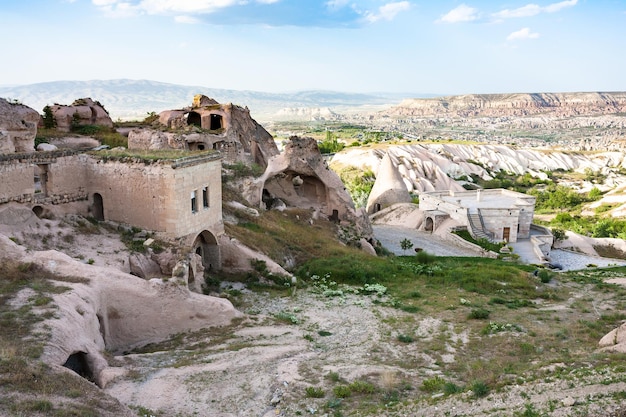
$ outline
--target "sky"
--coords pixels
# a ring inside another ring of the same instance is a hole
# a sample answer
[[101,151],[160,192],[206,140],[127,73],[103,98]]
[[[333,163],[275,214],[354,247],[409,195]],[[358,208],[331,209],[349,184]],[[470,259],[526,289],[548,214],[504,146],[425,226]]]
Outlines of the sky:
[[274,93],[319,90],[362,93],[385,92],[446,95],[478,93],[626,91],[626,0],[462,0],[83,0],[0,0],[0,85],[19,85],[65,80],[137,79],[213,88],[260,91]]

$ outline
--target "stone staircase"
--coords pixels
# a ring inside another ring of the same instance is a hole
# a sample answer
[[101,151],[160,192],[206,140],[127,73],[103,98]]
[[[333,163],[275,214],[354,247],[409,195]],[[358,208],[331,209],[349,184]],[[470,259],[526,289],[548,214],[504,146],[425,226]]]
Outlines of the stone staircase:
[[475,211],[468,211],[468,217],[470,228],[470,232],[475,239],[479,239],[483,238],[492,241],[494,235],[486,230],[485,230],[483,222],[479,210]]

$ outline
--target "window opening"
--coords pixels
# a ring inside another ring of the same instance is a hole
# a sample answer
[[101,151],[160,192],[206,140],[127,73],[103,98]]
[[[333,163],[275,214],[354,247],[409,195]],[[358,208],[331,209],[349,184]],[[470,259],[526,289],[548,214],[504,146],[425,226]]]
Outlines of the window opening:
[[211,114],[210,117],[210,130],[217,130],[222,129],[222,116],[218,114]]
[[191,209],[192,213],[196,213],[197,211],[197,193],[195,190],[191,192]]
[[210,207],[209,206],[209,202],[208,187],[204,187],[202,190],[203,207],[206,208]]

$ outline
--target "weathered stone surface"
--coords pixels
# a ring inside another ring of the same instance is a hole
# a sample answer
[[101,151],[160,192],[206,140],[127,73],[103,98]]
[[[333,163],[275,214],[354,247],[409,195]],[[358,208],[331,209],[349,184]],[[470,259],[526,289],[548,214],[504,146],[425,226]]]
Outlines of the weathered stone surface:
[[113,127],[113,122],[105,108],[98,101],[94,101],[90,98],[82,98],[74,101],[71,105],[54,104],[51,108],[54,119],[58,130],[63,131],[70,131],[75,114],[78,114],[78,120],[74,121],[81,125],[96,125],[108,127]]
[[148,279],[161,276],[161,269],[158,264],[154,261],[148,256],[140,253],[134,253],[129,256],[130,270],[131,274],[146,279]]
[[382,160],[376,175],[376,180],[368,198],[366,209],[368,214],[372,214],[397,203],[411,203],[411,197],[405,184],[398,168],[393,164],[389,153],[386,153]]
[[42,152],[49,151],[53,151],[58,149],[57,146],[47,143],[39,143],[41,144],[37,145],[37,151],[44,151]]
[[[278,149],[271,135],[251,117],[249,110],[233,104],[221,104],[211,98],[201,95],[194,96],[193,105],[183,109],[167,110],[160,113],[158,121],[159,128],[136,130],[129,132],[129,149],[160,149],[219,150],[224,160],[231,163],[236,162],[255,163],[265,168],[269,158],[279,153]],[[171,130],[164,133],[163,126]]]
[[13,153],[34,152],[34,141],[37,131],[37,126],[40,119],[39,113],[30,107],[21,104],[11,103],[4,99],[0,98],[0,154]]
[[602,350],[622,353],[626,353],[626,322],[620,326],[621,327],[616,328],[603,337],[599,342],[599,346],[603,349]]

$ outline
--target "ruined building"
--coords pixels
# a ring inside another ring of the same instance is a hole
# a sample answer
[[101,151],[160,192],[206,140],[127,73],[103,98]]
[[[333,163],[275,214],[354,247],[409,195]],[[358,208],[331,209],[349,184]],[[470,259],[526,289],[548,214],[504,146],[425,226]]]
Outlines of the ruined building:
[[128,149],[151,149],[216,150],[220,152],[225,163],[233,163],[240,162],[248,164],[256,163],[264,169],[267,165],[268,159],[280,153],[271,135],[251,117],[248,109],[232,104],[220,104],[211,98],[201,95],[195,95],[192,106],[183,109],[162,111],[159,115],[158,121],[152,129],[136,129],[129,132]]

